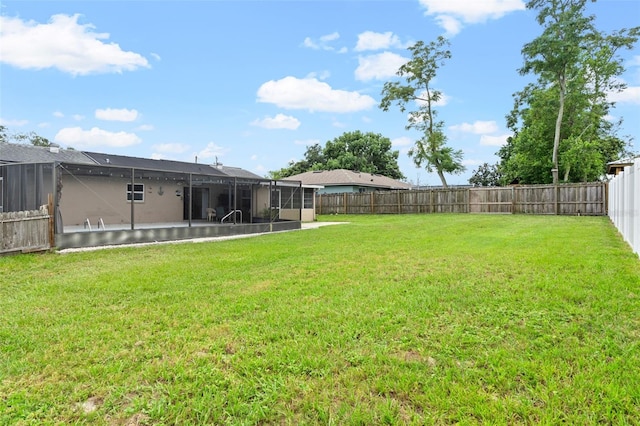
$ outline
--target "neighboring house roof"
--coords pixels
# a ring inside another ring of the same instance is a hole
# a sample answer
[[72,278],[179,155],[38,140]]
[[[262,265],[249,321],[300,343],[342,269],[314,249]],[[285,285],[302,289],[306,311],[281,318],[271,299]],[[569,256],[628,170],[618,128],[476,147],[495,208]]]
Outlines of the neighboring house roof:
[[285,178],[285,180],[295,180],[300,181],[305,185],[343,186],[360,186],[373,187],[383,189],[411,189],[412,185],[408,183],[402,182],[382,175],[363,172],[359,172],[342,169],[325,171],[311,171]]
[[620,160],[607,163],[607,174],[612,174],[616,175],[623,171],[625,167],[634,165],[634,160],[632,159],[622,159],[624,160]]
[[30,163],[53,162],[55,161],[64,162],[86,164],[97,164],[86,156],[83,152],[74,150],[64,149],[55,146],[47,147],[35,146],[28,144],[0,143],[0,164],[9,163]]

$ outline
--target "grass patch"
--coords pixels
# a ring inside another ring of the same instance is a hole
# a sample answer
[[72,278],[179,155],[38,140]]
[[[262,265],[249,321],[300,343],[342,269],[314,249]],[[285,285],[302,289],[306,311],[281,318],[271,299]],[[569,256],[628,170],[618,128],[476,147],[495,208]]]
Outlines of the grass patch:
[[505,423],[634,424],[640,416],[640,262],[605,217],[570,217],[447,215],[413,215],[405,216],[338,216],[351,224],[220,242],[139,247],[80,253],[0,257],[0,424],[86,423],[101,424],[391,424]]

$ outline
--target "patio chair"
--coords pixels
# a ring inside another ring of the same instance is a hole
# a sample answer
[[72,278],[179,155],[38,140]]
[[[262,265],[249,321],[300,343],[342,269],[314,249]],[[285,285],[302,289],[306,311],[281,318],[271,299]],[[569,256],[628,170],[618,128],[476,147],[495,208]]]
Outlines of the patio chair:
[[216,210],[212,208],[206,208],[207,216],[207,220],[210,221],[215,221],[217,216],[216,214]]

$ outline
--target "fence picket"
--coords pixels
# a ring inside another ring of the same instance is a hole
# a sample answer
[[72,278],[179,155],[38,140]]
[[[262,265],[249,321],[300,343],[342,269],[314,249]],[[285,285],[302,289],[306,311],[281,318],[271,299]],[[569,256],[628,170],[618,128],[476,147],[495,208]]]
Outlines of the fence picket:
[[606,215],[605,182],[576,184],[499,187],[460,188],[394,191],[379,191],[374,195],[362,193],[317,194],[317,214],[338,214],[342,213],[365,214],[374,212],[381,214],[416,213],[477,213],[514,214],[518,213],[531,214],[555,214],[556,210],[560,215]]
[[0,213],[0,254],[15,252],[27,252],[45,250],[50,249],[49,232],[49,216],[47,207],[43,206],[40,210],[35,210],[16,212],[8,212]]

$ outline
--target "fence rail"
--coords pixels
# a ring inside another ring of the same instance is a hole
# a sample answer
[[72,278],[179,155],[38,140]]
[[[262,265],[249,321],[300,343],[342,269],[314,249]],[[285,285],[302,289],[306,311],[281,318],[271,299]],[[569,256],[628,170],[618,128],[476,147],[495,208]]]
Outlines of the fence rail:
[[609,191],[608,214],[611,220],[623,237],[625,241],[629,243],[635,253],[640,254],[640,158],[635,160],[633,165],[625,167],[623,172],[611,180],[609,184]]
[[607,215],[606,184],[601,182],[597,183],[524,186],[411,190],[359,193],[317,194],[316,207],[317,214],[395,214],[418,213],[483,213],[506,214],[548,214],[571,215]]
[[0,255],[15,252],[24,252],[43,251],[51,248],[51,224],[47,206],[43,206],[38,210],[0,213]]

